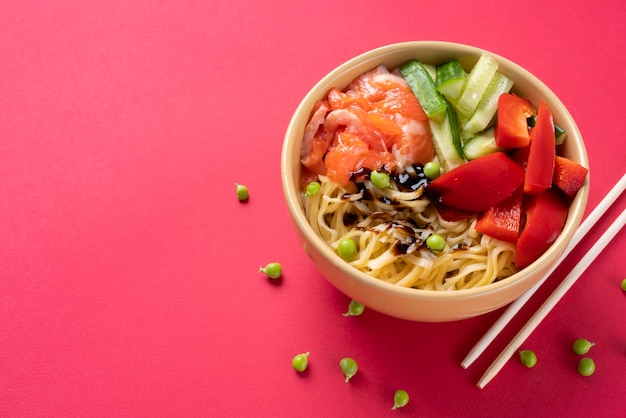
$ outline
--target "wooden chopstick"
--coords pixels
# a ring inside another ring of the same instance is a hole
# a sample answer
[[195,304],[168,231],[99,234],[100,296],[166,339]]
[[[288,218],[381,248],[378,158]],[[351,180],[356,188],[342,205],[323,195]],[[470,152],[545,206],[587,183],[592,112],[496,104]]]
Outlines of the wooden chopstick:
[[613,187],[581,224],[573,236],[572,240],[568,246],[552,268],[548,271],[540,281],[509,305],[509,306],[477,343],[474,345],[460,365],[464,368],[469,367],[485,350],[524,305],[543,284],[602,216],[606,211],[624,191],[626,187],[626,172],[622,177]]
[[618,217],[565,278],[514,338],[505,348],[486,371],[477,384],[478,387],[482,389],[494,378],[508,360],[552,309],[602,251],[604,248],[622,228],[626,222],[626,208]]

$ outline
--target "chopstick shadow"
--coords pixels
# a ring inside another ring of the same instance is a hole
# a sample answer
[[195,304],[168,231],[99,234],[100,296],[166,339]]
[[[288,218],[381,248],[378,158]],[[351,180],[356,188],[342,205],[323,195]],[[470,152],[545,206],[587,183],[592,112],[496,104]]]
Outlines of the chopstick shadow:
[[[471,364],[467,368],[468,379],[472,384],[476,384],[487,369],[510,342],[524,326],[563,280],[575,265],[578,259],[573,251],[534,294],[486,348],[478,358]],[[509,304],[497,310],[480,317],[472,331],[456,350],[455,361],[460,365],[474,346],[507,309]],[[471,325],[473,319],[465,320]],[[524,348],[524,342],[520,348]]]

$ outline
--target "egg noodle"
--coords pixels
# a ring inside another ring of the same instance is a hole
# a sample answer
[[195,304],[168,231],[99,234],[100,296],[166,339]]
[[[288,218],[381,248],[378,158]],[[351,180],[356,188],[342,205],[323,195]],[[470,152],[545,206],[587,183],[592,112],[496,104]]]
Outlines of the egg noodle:
[[[403,191],[393,180],[391,188],[380,189],[373,186],[367,177],[357,184],[352,182],[345,186],[330,181],[326,176],[320,175],[319,180],[321,185],[319,193],[304,197],[305,212],[309,222],[315,232],[335,250],[341,240],[348,238],[354,240],[359,250],[350,265],[373,277],[396,285],[427,290],[453,290],[473,288],[491,283],[514,273],[514,245],[479,233],[474,228],[476,216],[453,222],[443,220],[436,209],[424,194],[424,184],[415,190]],[[440,235],[447,241],[444,250],[435,254],[426,247],[425,241],[433,232]]]

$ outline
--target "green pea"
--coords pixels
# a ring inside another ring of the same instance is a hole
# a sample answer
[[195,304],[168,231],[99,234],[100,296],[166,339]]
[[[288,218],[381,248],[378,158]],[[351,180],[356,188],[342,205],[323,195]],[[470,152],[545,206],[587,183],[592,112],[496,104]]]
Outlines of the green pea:
[[585,357],[579,361],[577,369],[579,374],[586,377],[592,375],[595,371],[595,363],[591,358]]
[[306,197],[316,195],[320,190],[320,183],[316,182],[317,181],[313,181],[309,183],[308,182],[304,195]]
[[375,170],[370,173],[370,180],[374,186],[381,189],[390,187],[390,177],[388,173],[381,171]]
[[626,278],[624,279],[623,279],[621,283],[621,287],[623,291],[626,291]]
[[445,247],[446,242],[445,241],[445,240],[441,235],[433,233],[426,240],[426,246],[433,252],[438,252],[442,251]]
[[295,370],[299,372],[302,372],[307,369],[308,365],[308,357],[310,353],[308,352],[304,353],[298,354],[292,358],[292,365]]
[[358,366],[355,360],[349,357],[346,357],[340,360],[339,365],[341,369],[345,376],[345,382],[349,382],[350,379],[356,374],[358,370]]
[[249,192],[247,187],[243,185],[239,184],[235,184],[236,186],[237,197],[239,201],[243,201],[247,200],[249,196]]
[[343,314],[343,316],[358,316],[362,314],[364,310],[364,306],[362,304],[355,300],[351,300],[348,307],[348,311]]
[[394,395],[394,406],[393,404],[392,410],[403,407],[407,405],[409,401],[409,397],[408,393],[404,390],[397,390]]
[[521,363],[525,365],[526,367],[531,368],[535,366],[537,362],[537,358],[535,353],[533,351],[529,350],[521,350],[519,353]]
[[260,268],[259,271],[265,274],[269,277],[273,279],[277,279],[281,277],[282,275],[282,268],[281,264],[276,262],[272,262],[263,267]]
[[440,165],[436,162],[431,161],[431,162],[426,163],[423,168],[423,172],[426,177],[431,180],[433,180],[439,177],[440,175]]
[[580,338],[575,340],[572,345],[573,352],[579,355],[583,355],[587,353],[587,352],[596,344],[584,338]]
[[337,251],[340,257],[347,261],[352,261],[357,253],[357,248],[356,243],[351,239],[347,238],[340,241],[338,245]]

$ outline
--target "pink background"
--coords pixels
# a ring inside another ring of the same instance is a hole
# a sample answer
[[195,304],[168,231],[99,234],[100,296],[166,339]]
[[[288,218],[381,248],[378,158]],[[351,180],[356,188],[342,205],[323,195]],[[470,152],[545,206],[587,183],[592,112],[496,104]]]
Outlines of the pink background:
[[[529,370],[513,358],[483,391],[474,385],[509,338],[625,206],[623,197],[507,332],[467,371],[458,364],[502,311],[463,321],[443,324],[415,323],[387,317],[367,309],[361,317],[343,318],[349,299],[326,282],[300,248],[289,221],[280,183],[279,160],[284,132],[295,107],[315,82],[338,64],[369,49],[404,40],[441,40],[461,42],[491,50],[525,66],[558,94],[574,116],[587,143],[591,169],[589,211],[625,172],[624,84],[626,3],[621,0],[494,2],[326,1],[77,1],[0,3],[0,408],[1,417],[344,416],[618,416],[626,404],[626,297],[619,284],[624,277],[625,236],[618,235],[522,347],[536,351],[540,362]],[[582,335],[598,343],[590,352],[598,366],[590,378],[578,376],[570,342]],[[346,385],[337,364],[343,356],[353,356],[361,367],[358,375]],[[278,284],[265,279],[257,269],[271,260],[283,263],[284,277]],[[300,376],[290,367],[293,355],[310,351],[310,371]],[[401,387],[409,392],[412,401],[403,409],[391,412],[393,392]],[[243,205],[235,198],[235,181],[249,186],[251,200]]]

